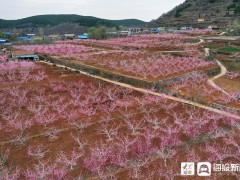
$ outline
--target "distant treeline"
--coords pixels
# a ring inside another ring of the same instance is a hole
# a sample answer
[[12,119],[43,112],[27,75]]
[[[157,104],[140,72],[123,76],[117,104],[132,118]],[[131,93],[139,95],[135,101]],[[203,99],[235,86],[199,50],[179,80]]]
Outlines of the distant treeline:
[[135,19],[117,20],[112,20],[102,19],[94,17],[89,16],[71,15],[37,15],[39,16],[34,16],[21,19],[17,20],[6,20],[0,19],[0,28],[16,28],[37,27],[42,27],[53,26],[65,23],[78,23],[79,25],[88,27],[95,26],[99,26],[114,27],[118,28],[120,26],[137,26],[137,27],[146,25],[146,22],[139,20]]

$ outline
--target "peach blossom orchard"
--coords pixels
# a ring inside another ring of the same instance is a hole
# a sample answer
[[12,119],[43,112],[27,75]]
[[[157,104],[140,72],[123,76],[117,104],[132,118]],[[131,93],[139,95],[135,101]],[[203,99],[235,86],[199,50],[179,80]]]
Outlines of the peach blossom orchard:
[[[0,54],[0,179],[157,179],[171,179],[180,177],[180,162],[239,163],[240,159],[239,120],[196,107],[161,97],[142,93],[81,74],[79,74],[40,62],[35,62],[11,60],[4,54]],[[170,34],[164,35],[145,35],[136,37],[98,41],[65,41],[50,45],[34,45],[18,46],[14,48],[33,51],[38,54],[57,56],[70,61],[77,61],[131,76],[151,80],[162,79],[180,74],[189,74],[170,84],[177,90],[191,87],[203,89],[203,94],[219,93],[216,100],[224,104],[236,99],[240,94],[234,93],[228,98],[212,88],[205,86],[208,76],[198,71],[207,67],[214,67],[218,65],[213,61],[207,61],[203,58],[187,57],[177,57],[169,55],[160,55],[146,49],[167,47],[180,49],[184,51],[199,51],[191,48],[198,46],[197,41],[191,39],[190,35]],[[227,174],[217,173],[212,174],[212,179],[222,179]],[[233,78],[238,78],[240,74],[228,72],[228,77]],[[228,178],[240,178],[238,173],[229,173]],[[229,110],[232,114],[239,115],[239,110]],[[200,31],[192,34],[204,33]],[[124,49],[126,45],[130,49]]]

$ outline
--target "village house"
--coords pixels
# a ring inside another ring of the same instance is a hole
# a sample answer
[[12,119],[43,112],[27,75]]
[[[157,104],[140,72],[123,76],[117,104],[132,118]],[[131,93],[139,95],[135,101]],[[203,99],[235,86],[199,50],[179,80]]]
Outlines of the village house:
[[205,22],[205,18],[199,18],[198,17],[197,22]]
[[65,39],[75,39],[75,36],[77,35],[73,34],[64,34],[63,37]]
[[15,50],[13,51],[12,52],[12,57],[16,58],[14,59],[25,60],[29,60],[34,61],[39,60],[39,56],[35,54],[33,53],[35,52],[27,51],[19,50]]
[[54,41],[59,40],[61,40],[63,38],[59,35],[50,35],[48,36],[44,36],[44,40]]
[[36,37],[35,36],[35,34],[27,34],[27,37],[32,38]]
[[89,35],[87,33],[83,33],[85,34],[79,35],[76,37],[79,39],[89,39]]

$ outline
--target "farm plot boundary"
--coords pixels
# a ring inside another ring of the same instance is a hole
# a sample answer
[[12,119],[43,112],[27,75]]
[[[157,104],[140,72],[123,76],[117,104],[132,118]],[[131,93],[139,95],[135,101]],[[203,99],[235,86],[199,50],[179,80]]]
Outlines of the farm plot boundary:
[[[78,64],[72,63],[62,60],[51,58],[44,56],[40,56],[41,59],[49,61],[54,64],[65,66],[73,69],[77,71],[77,70],[82,71],[79,73],[83,73],[92,77],[105,81],[124,87],[132,89],[137,91],[140,92],[163,97],[168,99],[198,107],[204,109],[233,118],[240,119],[240,116],[227,112],[230,110],[232,110],[232,108],[213,103],[211,104],[197,100],[182,98],[181,96],[179,97],[168,95],[164,93],[154,92],[150,90],[145,89],[144,85],[146,85],[143,80],[141,85],[144,87],[138,86],[140,85],[135,82],[134,84],[130,84],[128,78],[123,76],[127,82],[122,82],[117,75],[110,73],[111,76],[109,77],[107,73],[105,75],[108,77],[103,77],[99,72],[101,72],[98,68],[96,72],[92,68],[83,66],[83,67]],[[162,82],[158,82],[159,84],[155,83],[150,84],[150,88],[154,87],[158,90],[162,89],[160,85],[164,86],[171,82],[171,78],[170,80],[166,80],[160,84],[161,83]],[[206,71],[209,75],[212,75],[217,73],[221,70],[220,69],[219,67],[214,69]],[[134,77],[130,80],[134,82]],[[99,74],[95,74],[97,71]],[[113,77],[113,79],[109,79],[112,77]]]
[[157,81],[153,82],[148,81],[129,76],[124,75],[109,71],[87,65],[78,63],[70,62],[66,60],[62,60],[51,57],[52,56],[39,55],[40,59],[43,60],[48,61],[55,64],[62,65],[68,67],[85,72],[90,74],[95,75],[112,80],[132,85],[133,86],[149,89],[154,88],[160,91],[161,92],[166,93],[166,90],[163,88],[167,85],[172,81],[178,80],[180,78],[193,73],[200,72],[206,73],[209,75],[207,76],[212,76],[216,75],[220,72],[220,68],[218,67],[212,67],[204,70],[194,71],[188,73],[173,77],[171,77]]

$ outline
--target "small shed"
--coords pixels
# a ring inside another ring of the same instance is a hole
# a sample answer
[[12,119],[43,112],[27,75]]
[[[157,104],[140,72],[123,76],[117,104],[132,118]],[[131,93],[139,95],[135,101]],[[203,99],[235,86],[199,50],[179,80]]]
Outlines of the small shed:
[[193,27],[181,27],[180,30],[193,30]]
[[4,48],[6,43],[8,43],[8,40],[0,38],[0,48]]
[[29,60],[27,59],[31,60],[36,61],[34,60],[39,60],[39,56],[38,56],[34,54],[32,55],[16,55],[15,57],[16,59],[25,60]]
[[0,43],[3,44],[8,43],[8,41],[9,40],[5,39],[0,38]]
[[27,37],[32,38],[30,37],[35,37],[35,34],[27,34]]
[[18,39],[21,40],[28,40],[30,38],[27,36],[19,36]]
[[30,51],[17,50],[13,50],[12,52],[12,56],[17,59],[22,60],[33,60],[31,61],[39,60],[39,55],[38,57],[35,53],[34,55],[34,52]]
[[131,31],[120,31],[118,32],[119,36],[125,37],[126,36],[130,36],[131,35]]
[[160,27],[155,27],[157,28],[152,28],[149,30],[153,33],[160,33],[161,30]]
[[205,22],[205,19],[203,18],[198,18],[197,21],[200,22]]
[[11,35],[11,32],[3,32],[4,35],[9,36]]
[[78,39],[89,39],[89,35],[86,33],[85,33],[81,35],[78,35]]
[[209,26],[208,29],[215,30],[220,30],[222,28],[217,25],[211,25],[213,26]]
[[74,39],[76,35],[74,34],[64,34],[64,39]]
[[106,32],[106,34],[111,35],[118,35],[118,32]]
[[61,40],[61,36],[59,35],[50,35],[48,36],[44,36],[44,40],[53,40],[51,41],[56,40]]

